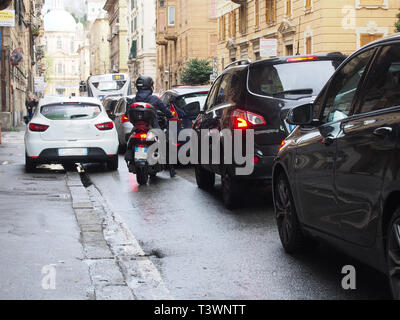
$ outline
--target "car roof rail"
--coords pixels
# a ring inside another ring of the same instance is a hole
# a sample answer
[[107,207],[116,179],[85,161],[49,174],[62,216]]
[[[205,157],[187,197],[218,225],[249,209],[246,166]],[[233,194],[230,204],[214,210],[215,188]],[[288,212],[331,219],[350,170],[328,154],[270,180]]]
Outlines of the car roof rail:
[[237,64],[238,65],[245,65],[245,64],[247,65],[252,63],[253,62],[249,59],[240,59],[242,60],[238,60],[231,63],[227,65],[224,69],[225,70]]

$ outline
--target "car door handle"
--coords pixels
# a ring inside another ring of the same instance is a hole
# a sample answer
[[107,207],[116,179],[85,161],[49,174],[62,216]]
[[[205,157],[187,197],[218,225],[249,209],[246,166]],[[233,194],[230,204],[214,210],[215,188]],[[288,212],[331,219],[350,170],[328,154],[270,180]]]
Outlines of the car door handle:
[[374,130],[373,133],[375,136],[382,137],[390,135],[393,131],[394,130],[390,127],[381,127]]

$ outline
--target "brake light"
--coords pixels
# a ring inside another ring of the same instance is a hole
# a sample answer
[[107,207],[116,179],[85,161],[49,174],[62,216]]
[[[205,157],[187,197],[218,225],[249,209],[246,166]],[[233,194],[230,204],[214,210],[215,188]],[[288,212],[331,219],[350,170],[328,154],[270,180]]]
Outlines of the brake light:
[[108,122],[104,123],[98,124],[96,126],[97,129],[102,131],[109,130],[113,129],[114,127],[114,126],[113,122]]
[[232,124],[234,129],[249,129],[254,127],[266,125],[266,122],[264,118],[260,115],[248,111],[244,111],[238,109],[233,112],[232,117]]
[[136,108],[141,107],[148,108],[148,109],[152,108],[152,106],[148,104],[143,104],[145,103],[141,104],[135,104],[137,103],[133,104],[132,103],[131,108]]
[[126,115],[122,115],[121,119],[121,123],[125,123],[130,121],[128,117]]
[[48,125],[44,125],[32,123],[30,123],[29,126],[29,130],[35,132],[45,132],[49,127]]
[[258,164],[260,159],[259,159],[256,155],[253,160],[254,162],[254,164]]
[[136,138],[134,139],[146,140],[147,138],[147,133],[136,133],[134,137]]
[[316,56],[308,56],[304,57],[299,57],[289,58],[288,57],[287,62],[296,62],[309,61],[318,60],[318,57]]
[[280,152],[282,150],[286,143],[286,140],[283,140],[281,143],[279,150]]
[[[175,118],[176,119],[178,118],[178,114],[174,106],[172,105],[174,104],[170,104],[170,110],[173,115]],[[171,119],[169,120],[174,120],[172,119]]]

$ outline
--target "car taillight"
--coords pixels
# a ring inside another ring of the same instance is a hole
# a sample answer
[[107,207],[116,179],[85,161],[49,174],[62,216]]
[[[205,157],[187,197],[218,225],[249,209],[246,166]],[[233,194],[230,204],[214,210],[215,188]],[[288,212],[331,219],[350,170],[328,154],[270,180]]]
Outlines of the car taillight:
[[148,139],[147,138],[147,133],[136,133],[134,137],[137,139],[144,140]]
[[129,118],[125,115],[124,114],[121,118],[121,123],[125,123],[130,121]]
[[29,126],[29,130],[35,132],[45,132],[49,127],[48,125],[44,125],[32,123],[30,123]]
[[114,127],[114,126],[113,122],[108,122],[104,123],[98,124],[96,126],[97,129],[102,131],[109,130],[113,129]]
[[260,115],[248,111],[244,111],[238,109],[233,112],[232,116],[233,128],[236,129],[249,129],[254,127],[266,125],[266,122],[264,118]]
[[318,57],[316,56],[308,56],[304,57],[299,57],[289,58],[288,57],[287,62],[296,62],[311,61],[318,60]]
[[286,140],[283,140],[281,143],[279,150],[280,152],[282,150],[286,143]]

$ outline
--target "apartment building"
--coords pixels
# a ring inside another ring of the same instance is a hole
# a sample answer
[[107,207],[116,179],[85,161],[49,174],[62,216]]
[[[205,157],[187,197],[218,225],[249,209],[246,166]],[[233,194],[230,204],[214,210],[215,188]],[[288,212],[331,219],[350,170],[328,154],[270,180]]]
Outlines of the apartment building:
[[156,12],[157,16],[156,41],[157,45],[157,73],[156,90],[161,91],[180,84],[181,73],[187,61],[192,58],[211,59],[217,56],[217,0],[157,0]]
[[349,54],[369,42],[394,33],[395,31],[394,25],[400,4],[400,0],[292,0],[218,0],[217,12],[218,20],[218,46],[219,70],[223,69],[228,64],[239,59],[245,59],[258,60],[265,57],[261,55],[264,51],[260,47],[261,39],[277,39],[276,52],[278,56],[298,54],[308,54],[338,51]]
[[110,72],[115,73],[129,73],[128,66],[128,22],[127,18],[128,14],[128,0],[107,0],[107,1],[104,7],[108,14],[109,26],[110,26],[108,40],[110,43],[110,65],[111,69]]
[[133,85],[139,75],[144,75],[151,76],[154,80],[156,77],[156,37],[155,33],[156,27],[156,0],[129,0],[130,4],[128,18],[128,43],[130,48],[128,66]]
[[[43,57],[43,48],[41,45],[41,41],[43,30],[40,17],[44,0],[15,0],[2,3],[2,9],[9,10],[15,10],[15,15],[11,19],[15,26],[7,26],[0,27],[1,42],[0,67],[0,119],[3,129],[9,129],[18,125],[26,113],[25,106],[25,102],[28,90],[34,92],[34,77],[43,73],[43,67],[41,60]],[[12,53],[18,51],[22,56],[22,60],[15,65],[11,64],[10,57]]]
[[89,39],[90,61],[90,75],[96,75],[105,74],[110,72],[110,43],[107,41],[109,33],[110,28],[108,18],[106,13],[101,12],[90,26],[88,35]]

